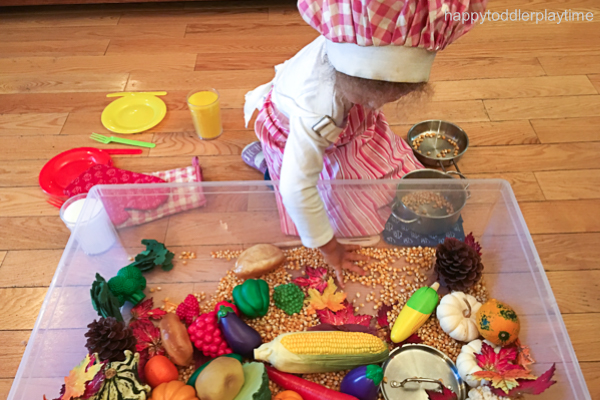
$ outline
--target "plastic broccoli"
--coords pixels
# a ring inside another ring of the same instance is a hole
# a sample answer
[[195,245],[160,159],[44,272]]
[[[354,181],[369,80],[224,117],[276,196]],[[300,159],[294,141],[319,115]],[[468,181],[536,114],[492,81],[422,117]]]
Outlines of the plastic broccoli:
[[146,281],[141,272],[137,267],[131,265],[120,269],[115,277],[111,278],[108,282],[108,285],[111,291],[121,302],[128,301],[135,305],[136,305],[146,296],[143,292],[146,286]]
[[292,283],[280,285],[274,288],[273,298],[276,306],[289,315],[291,315],[300,312],[302,309],[305,296],[301,289],[296,285]]

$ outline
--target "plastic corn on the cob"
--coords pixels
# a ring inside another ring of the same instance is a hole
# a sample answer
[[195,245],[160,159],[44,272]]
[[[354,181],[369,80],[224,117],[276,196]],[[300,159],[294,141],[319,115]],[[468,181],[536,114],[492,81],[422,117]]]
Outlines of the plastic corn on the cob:
[[395,322],[391,331],[391,339],[394,343],[398,343],[404,341],[418,330],[427,320],[435,309],[439,300],[437,292],[440,285],[437,281],[430,287],[421,287],[410,297],[406,304],[402,309]]
[[362,365],[382,363],[389,355],[388,347],[382,340],[371,334],[356,332],[326,331],[308,332],[296,332],[283,334],[254,350],[254,356],[256,360],[267,361],[280,371],[291,373],[314,373],[338,371],[352,368]]

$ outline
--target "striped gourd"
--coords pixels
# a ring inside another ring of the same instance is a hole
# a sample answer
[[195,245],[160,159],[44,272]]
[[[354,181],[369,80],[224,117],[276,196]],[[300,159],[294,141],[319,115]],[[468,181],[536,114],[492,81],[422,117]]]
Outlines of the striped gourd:
[[146,400],[149,396],[151,390],[150,386],[140,383],[137,370],[139,359],[139,353],[133,354],[130,350],[125,350],[125,360],[121,362],[110,362],[104,371],[105,377],[104,383],[100,390],[90,400]]
[[362,365],[382,363],[389,355],[388,346],[379,338],[370,334],[358,332],[326,331],[309,331],[288,333],[280,335],[270,342],[262,345],[254,351],[255,360],[268,361],[279,371],[291,373],[312,373],[329,372],[350,369]]

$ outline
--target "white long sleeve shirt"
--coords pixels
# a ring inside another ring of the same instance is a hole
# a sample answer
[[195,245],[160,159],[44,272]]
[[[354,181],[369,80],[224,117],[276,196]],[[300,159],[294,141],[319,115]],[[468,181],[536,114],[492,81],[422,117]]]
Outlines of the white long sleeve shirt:
[[[290,132],[284,152],[280,177],[280,192],[286,209],[296,226],[304,246],[312,248],[323,246],[333,238],[334,232],[329,222],[325,207],[316,187],[322,169],[325,150],[337,140],[346,122],[345,118],[351,105],[335,92],[333,71],[326,59],[325,38],[321,36],[308,45],[292,58],[276,68],[276,77],[270,84],[264,85],[247,95],[246,117],[263,104],[254,104],[272,88],[272,100],[278,110],[289,118]],[[326,129],[316,132],[313,128],[317,124],[324,121],[323,117],[330,117],[332,122]]]

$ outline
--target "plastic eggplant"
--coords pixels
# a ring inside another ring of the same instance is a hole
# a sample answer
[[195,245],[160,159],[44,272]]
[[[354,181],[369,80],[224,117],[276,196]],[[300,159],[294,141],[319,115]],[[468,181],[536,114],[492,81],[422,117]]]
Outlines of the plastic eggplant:
[[232,308],[224,306],[221,306],[218,311],[219,327],[224,336],[227,343],[233,352],[241,355],[247,358],[252,358],[253,356],[254,349],[259,347],[263,343],[260,334],[255,330],[249,326],[237,316]]
[[342,381],[340,390],[341,392],[355,397],[361,400],[377,400],[378,398],[379,386],[383,378],[383,372],[381,367],[377,365],[365,365],[353,369],[346,375]]

